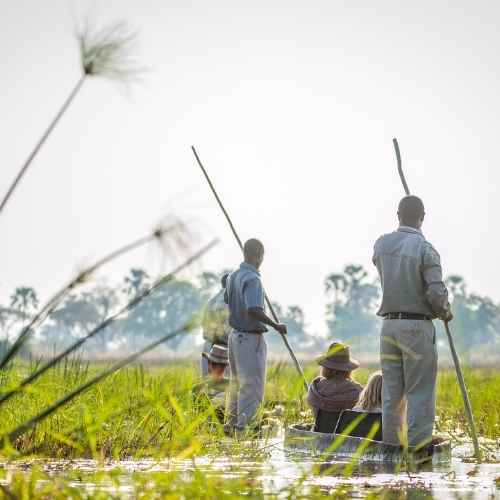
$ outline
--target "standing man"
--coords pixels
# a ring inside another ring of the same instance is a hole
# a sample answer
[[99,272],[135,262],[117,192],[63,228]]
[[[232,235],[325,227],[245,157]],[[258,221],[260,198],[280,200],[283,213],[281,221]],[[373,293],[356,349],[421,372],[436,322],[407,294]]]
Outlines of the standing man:
[[202,325],[204,342],[201,361],[201,367],[202,377],[206,377],[209,372],[208,367],[208,363],[206,355],[215,344],[227,347],[230,328],[228,321],[229,315],[229,310],[224,298],[225,290],[229,274],[225,273],[221,279],[221,288],[216,295],[209,300],[205,309],[202,320]]
[[266,315],[264,308],[264,292],[261,281],[259,270],[264,258],[264,246],[258,239],[249,239],[244,245],[244,261],[237,270],[230,274],[227,284],[225,298],[230,310],[229,323],[233,330],[229,336],[230,392],[228,430],[243,431],[247,425],[255,423],[258,412],[263,400],[265,380],[267,347],[262,334],[267,331],[266,324],[282,334],[287,334],[286,325],[276,323]]
[[435,415],[435,390],[437,371],[437,356],[435,330],[432,319],[439,318],[449,322],[452,318],[447,290],[443,282],[440,255],[424,237],[421,230],[425,214],[423,201],[415,196],[406,196],[401,200],[398,210],[399,226],[398,230],[380,237],[375,245],[373,260],[379,272],[382,288],[382,304],[377,314],[384,318],[381,334],[380,350],[383,379],[383,401],[382,426],[384,442],[396,444],[405,443],[406,439],[403,435],[403,417],[407,403],[408,446],[422,447],[431,442]]

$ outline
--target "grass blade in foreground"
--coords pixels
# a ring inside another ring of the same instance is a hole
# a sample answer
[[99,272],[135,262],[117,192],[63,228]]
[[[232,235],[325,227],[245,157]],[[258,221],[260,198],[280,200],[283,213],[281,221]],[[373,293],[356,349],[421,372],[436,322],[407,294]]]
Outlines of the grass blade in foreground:
[[164,336],[135,353],[118,362],[67,394],[38,414],[1,438],[1,444],[4,445],[6,440],[12,442],[34,426],[49,416],[83,392],[113,373],[136,360],[142,355],[153,349],[163,343],[181,334],[192,330],[194,324],[187,324],[180,329],[174,332]]
[[139,303],[156,290],[160,286],[172,280],[176,274],[188,267],[194,262],[200,258],[218,243],[218,239],[214,239],[208,244],[166,276],[158,279],[149,287],[127,304],[119,311],[109,317],[88,334],[74,343],[61,353],[43,365],[37,370],[27,377],[15,388],[3,393],[0,397],[0,405],[9,400],[12,396],[37,379],[44,373],[80,347],[88,340],[107,327],[127,312],[136,307]]
[[185,226],[181,221],[175,221],[172,225],[155,229],[151,234],[136,240],[114,251],[100,259],[90,266],[82,271],[73,279],[52,296],[47,302],[31,320],[21,331],[17,338],[0,360],[0,369],[3,369],[8,363],[19,351],[32,334],[55,309],[64,299],[70,293],[79,285],[87,281],[92,274],[96,272],[99,268],[117,258],[131,251],[152,241],[156,240],[160,242],[164,241],[165,237],[171,234],[178,240],[179,246],[184,246],[183,238],[188,236]]
[[1,213],[17,186],[20,181],[25,174],[35,157],[67,109],[82,87],[86,77],[84,73],[68,97],[40,139],[19,171],[17,175],[4,196],[0,205],[0,213]]
[[136,33],[130,30],[125,23],[117,23],[98,31],[93,31],[87,26],[78,36],[82,74],[79,80],[33,149],[4,196],[0,204],[0,215],[22,178],[25,174],[40,150],[82,87],[88,76],[100,76],[123,80],[143,70],[133,66],[134,62],[127,55],[130,47],[136,38]]
[[[202,171],[204,176],[222,211],[241,250],[243,252],[243,244],[221,200],[216,191],[214,186],[209,177],[193,145],[191,148],[198,164]],[[306,392],[310,389],[301,366],[297,359],[293,350],[290,345],[286,335],[280,334],[281,337],[299,374],[303,381]],[[275,312],[271,302],[266,293],[264,293],[266,303],[276,323],[280,322]]]

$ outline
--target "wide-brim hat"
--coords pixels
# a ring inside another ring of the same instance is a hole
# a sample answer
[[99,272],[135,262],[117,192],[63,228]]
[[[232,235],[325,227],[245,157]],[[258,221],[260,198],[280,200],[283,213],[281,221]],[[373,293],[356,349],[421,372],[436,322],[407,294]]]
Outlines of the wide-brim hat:
[[203,352],[202,355],[204,357],[208,360],[214,363],[221,364],[229,364],[228,357],[228,351],[227,347],[222,345],[214,344],[209,352]]
[[317,360],[318,364],[326,368],[335,370],[346,371],[352,371],[360,367],[360,363],[355,359],[350,357],[350,353],[349,346],[345,344],[334,342],[329,347],[327,353],[318,357]]

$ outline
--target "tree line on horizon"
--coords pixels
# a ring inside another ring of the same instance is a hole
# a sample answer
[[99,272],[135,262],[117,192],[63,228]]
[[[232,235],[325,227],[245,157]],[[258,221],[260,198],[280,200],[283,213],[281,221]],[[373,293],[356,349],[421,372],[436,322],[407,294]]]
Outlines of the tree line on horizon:
[[[300,352],[313,354],[323,351],[329,341],[340,340],[349,343],[357,353],[377,353],[381,319],[376,314],[380,298],[380,285],[362,265],[349,264],[339,273],[330,273],[324,280],[326,304],[325,314],[326,338],[312,333],[308,326],[303,309],[298,305],[283,306],[277,302],[273,305],[280,320],[287,324],[290,341]],[[206,303],[220,288],[220,277],[224,272],[206,271],[192,279],[176,279],[162,286],[126,316],[94,338],[86,347],[87,355],[113,353],[135,349],[181,326],[194,316],[200,316]],[[72,292],[34,335],[24,354],[36,355],[42,351],[46,354],[66,346],[88,333],[117,309],[119,305],[136,297],[151,283],[152,279],[144,269],[132,268],[116,288],[100,283]],[[469,292],[464,277],[453,275],[446,279],[455,318],[451,325],[459,352],[471,361],[489,358],[500,346],[500,305],[494,303],[491,298]],[[15,288],[6,304],[0,305],[0,352],[13,342],[21,329],[40,306],[35,288],[23,286]],[[282,342],[278,335],[269,335],[266,339],[271,354],[282,352]],[[167,346],[172,350],[192,350],[193,342],[183,345],[183,337],[178,337]],[[438,346],[444,335],[438,331]],[[436,322],[438,330],[443,327]]]

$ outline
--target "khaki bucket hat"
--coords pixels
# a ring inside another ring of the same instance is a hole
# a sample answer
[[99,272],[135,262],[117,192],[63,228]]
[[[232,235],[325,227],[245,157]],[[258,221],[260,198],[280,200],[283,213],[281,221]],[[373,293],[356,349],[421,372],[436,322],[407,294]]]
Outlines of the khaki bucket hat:
[[227,347],[222,345],[214,344],[208,353],[203,351],[202,356],[208,360],[214,363],[223,364],[228,364],[228,351]]
[[359,368],[359,362],[355,359],[350,357],[350,351],[348,345],[336,342],[334,342],[330,345],[327,353],[317,358],[318,364],[326,368],[343,371],[352,371]]

